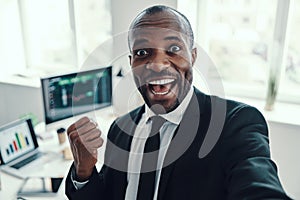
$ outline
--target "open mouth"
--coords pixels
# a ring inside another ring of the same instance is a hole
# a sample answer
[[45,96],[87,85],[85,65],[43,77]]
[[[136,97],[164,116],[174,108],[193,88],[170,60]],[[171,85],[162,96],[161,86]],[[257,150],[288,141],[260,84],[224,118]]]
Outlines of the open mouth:
[[175,79],[171,78],[167,78],[163,79],[159,79],[151,81],[148,82],[148,86],[151,92],[155,95],[164,95],[168,94],[175,83]]

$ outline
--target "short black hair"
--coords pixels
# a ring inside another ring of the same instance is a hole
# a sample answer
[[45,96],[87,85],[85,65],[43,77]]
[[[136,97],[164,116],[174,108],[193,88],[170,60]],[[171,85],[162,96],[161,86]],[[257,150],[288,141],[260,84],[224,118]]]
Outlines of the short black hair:
[[[130,30],[134,29],[134,23],[139,16],[144,15],[151,15],[149,16],[165,11],[171,11],[177,14],[182,18],[185,23],[186,28],[185,31],[186,31],[185,34],[187,34],[189,38],[190,42],[190,48],[193,48],[194,42],[194,36],[192,28],[190,23],[186,16],[181,13],[175,9],[164,5],[157,5],[147,8],[137,15],[133,21],[132,22],[129,29]],[[129,36],[128,39],[128,44],[130,44],[129,40]],[[130,48],[130,45],[129,46]]]

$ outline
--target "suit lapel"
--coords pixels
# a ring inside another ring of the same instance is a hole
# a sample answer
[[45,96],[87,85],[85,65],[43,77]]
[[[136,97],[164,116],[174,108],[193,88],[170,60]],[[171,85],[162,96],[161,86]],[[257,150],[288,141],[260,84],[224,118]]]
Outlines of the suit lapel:
[[135,132],[137,126],[142,116],[145,111],[145,105],[142,106],[136,109],[130,113],[130,118],[132,119],[129,119],[135,123],[130,123],[131,125],[127,128],[129,129],[129,133],[132,134],[130,138],[127,143],[127,145],[128,145],[126,149],[128,149],[130,151],[131,144],[133,136]]
[[134,132],[139,121],[144,111],[144,106],[138,108],[126,115],[116,120],[112,125],[112,130],[108,136],[109,140],[107,142],[106,150],[105,155],[105,159],[106,163],[105,164],[109,166],[111,171],[112,177],[109,177],[113,180],[112,182],[114,190],[112,191],[114,194],[114,199],[124,199],[128,182],[127,180],[128,162],[130,148]]
[[118,147],[120,147],[128,152],[130,151],[131,144],[135,130],[143,114],[145,109],[144,106],[142,106],[132,111],[127,115],[115,121],[115,126],[117,126],[117,131],[119,133],[114,135],[117,137],[111,140],[116,141]]

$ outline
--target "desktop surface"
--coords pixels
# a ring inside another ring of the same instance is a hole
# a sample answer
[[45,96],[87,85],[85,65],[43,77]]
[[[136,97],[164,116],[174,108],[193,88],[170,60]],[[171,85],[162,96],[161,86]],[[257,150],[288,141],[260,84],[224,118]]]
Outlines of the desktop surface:
[[[52,197],[24,197],[26,200],[31,199],[66,199],[64,192],[65,182],[65,178],[73,161],[74,160],[65,160],[61,154],[60,158],[48,163],[35,172],[33,176],[46,177],[65,177],[58,191],[56,196]],[[87,113],[69,118],[67,123],[72,123],[83,116],[87,116],[93,118],[97,122],[99,127],[102,132],[102,136],[106,143],[106,136],[110,126],[113,121],[116,117],[113,113],[114,112],[112,106],[106,108]],[[59,152],[67,146],[69,145],[68,139],[64,144],[59,144],[58,137],[56,132],[56,128],[46,130],[45,123],[41,123],[41,124],[35,127],[36,133],[40,135],[45,134],[49,135],[42,140],[39,136],[38,142],[40,146],[42,151],[46,151]],[[0,195],[0,199],[7,200],[17,199],[17,193],[22,184],[25,179],[20,179],[0,171],[1,186]],[[96,166],[99,171],[103,163],[105,144],[104,142],[104,146],[98,149],[98,162]],[[60,124],[63,125],[64,123]]]

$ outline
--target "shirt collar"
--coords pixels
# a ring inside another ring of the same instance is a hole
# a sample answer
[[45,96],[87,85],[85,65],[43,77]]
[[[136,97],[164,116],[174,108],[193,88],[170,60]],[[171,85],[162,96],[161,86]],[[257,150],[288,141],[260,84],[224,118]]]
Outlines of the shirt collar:
[[[177,125],[179,125],[179,124],[182,119],[184,113],[187,108],[188,105],[191,100],[193,94],[194,88],[193,90],[193,86],[191,86],[189,91],[186,96],[176,109],[169,113],[159,115],[168,121]],[[155,115],[157,115],[147,106],[149,105],[145,105],[145,110],[146,122],[147,122],[149,118]]]

